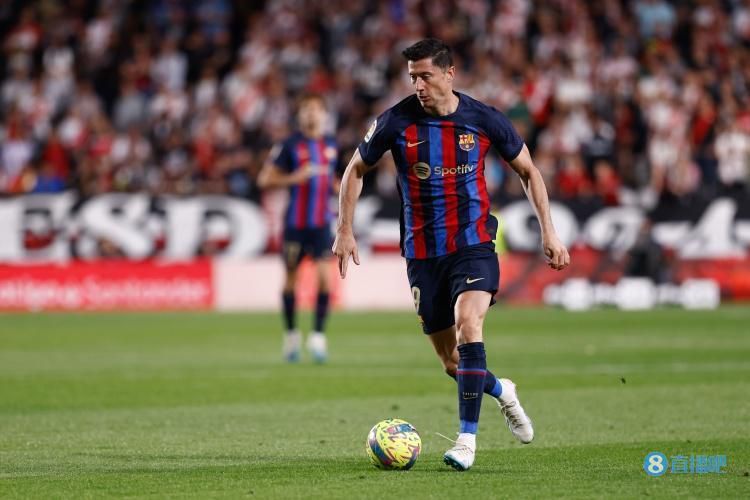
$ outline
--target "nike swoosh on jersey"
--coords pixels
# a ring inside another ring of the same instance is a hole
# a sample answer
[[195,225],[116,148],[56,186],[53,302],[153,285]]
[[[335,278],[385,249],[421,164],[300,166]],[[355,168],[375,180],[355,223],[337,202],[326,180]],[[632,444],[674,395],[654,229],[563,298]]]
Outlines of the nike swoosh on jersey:
[[427,141],[423,140],[422,141],[416,142],[415,143],[407,142],[407,147],[414,147]]
[[473,283],[484,279],[484,277],[480,278],[478,278],[472,279],[467,277],[466,282],[467,284],[471,284]]

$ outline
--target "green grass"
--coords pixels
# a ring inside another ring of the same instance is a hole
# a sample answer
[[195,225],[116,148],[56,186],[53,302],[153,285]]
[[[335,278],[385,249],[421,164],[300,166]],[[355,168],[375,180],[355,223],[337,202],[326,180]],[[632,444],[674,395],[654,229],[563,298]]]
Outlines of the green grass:
[[[665,310],[646,313],[599,312],[571,314],[553,310],[494,308],[488,316],[485,332],[490,369],[517,382],[524,405],[535,421],[537,435],[533,444],[524,447],[513,441],[491,400],[485,399],[475,468],[463,474],[443,466],[441,457],[448,444],[435,433],[453,435],[457,426],[455,385],[442,371],[413,314],[335,314],[330,321],[331,362],[323,367],[306,362],[292,366],[281,364],[278,315],[204,314],[53,314],[0,316],[0,498],[196,497],[360,498],[623,497],[644,496],[747,497],[750,487],[750,308],[731,307],[708,313]],[[375,421],[394,415],[408,420],[422,432],[423,454],[412,471],[387,473],[373,468],[364,455],[364,438]],[[647,476],[641,468],[645,454],[656,449],[666,454],[727,455],[726,474]]]

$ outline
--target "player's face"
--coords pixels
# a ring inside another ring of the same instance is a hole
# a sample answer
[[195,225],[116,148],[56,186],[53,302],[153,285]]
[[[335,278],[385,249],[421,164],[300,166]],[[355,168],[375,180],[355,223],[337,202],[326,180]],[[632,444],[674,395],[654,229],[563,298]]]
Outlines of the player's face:
[[456,69],[452,66],[446,70],[434,65],[431,58],[426,58],[416,61],[408,61],[408,67],[409,75],[417,96],[423,107],[428,108],[436,107],[440,103],[451,97],[453,88],[452,84]]
[[304,130],[318,131],[323,129],[326,118],[326,109],[322,102],[318,99],[307,99],[301,103],[298,112],[298,120],[300,127]]

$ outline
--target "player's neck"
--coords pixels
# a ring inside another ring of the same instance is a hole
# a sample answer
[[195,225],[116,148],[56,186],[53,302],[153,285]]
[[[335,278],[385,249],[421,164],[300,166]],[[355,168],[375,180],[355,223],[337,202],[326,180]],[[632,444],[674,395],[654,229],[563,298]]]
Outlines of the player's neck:
[[437,103],[433,106],[423,108],[429,114],[435,116],[445,116],[454,113],[458,108],[460,100],[457,94],[451,92],[451,94],[445,99]]
[[318,139],[322,138],[324,134],[322,128],[312,127],[314,128],[301,128],[300,131],[306,138],[311,139]]

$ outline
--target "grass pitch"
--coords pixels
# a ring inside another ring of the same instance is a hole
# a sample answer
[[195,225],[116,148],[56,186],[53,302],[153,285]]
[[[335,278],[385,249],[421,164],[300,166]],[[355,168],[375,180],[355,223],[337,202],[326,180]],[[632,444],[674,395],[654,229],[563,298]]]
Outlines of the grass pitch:
[[[750,491],[750,308],[728,307],[712,313],[663,310],[646,313],[597,312],[576,314],[544,309],[518,310],[495,306],[488,316],[485,333],[490,370],[513,379],[537,430],[534,443],[524,447],[513,440],[493,402],[486,397],[481,419],[476,467],[462,474],[442,465],[441,455],[450,445],[435,433],[453,435],[457,428],[455,383],[444,375],[413,314],[334,314],[330,322],[331,362],[318,367],[307,360],[292,366],[280,362],[280,318],[275,314],[53,314],[0,316],[0,498],[96,498],[110,496],[154,497],[357,498],[627,497],[644,496],[746,497]],[[372,424],[389,416],[407,419],[421,431],[424,452],[411,472],[382,472],[370,466],[364,454],[364,440]],[[653,479],[642,471],[644,456],[652,450],[672,455],[727,455],[726,474],[670,474]]]

